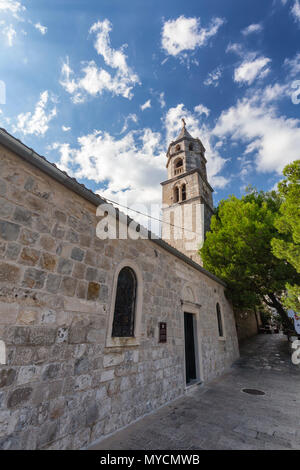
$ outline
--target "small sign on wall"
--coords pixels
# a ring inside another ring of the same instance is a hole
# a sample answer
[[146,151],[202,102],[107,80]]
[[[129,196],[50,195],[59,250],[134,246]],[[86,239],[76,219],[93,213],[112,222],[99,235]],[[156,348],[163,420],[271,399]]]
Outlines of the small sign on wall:
[[159,343],[166,343],[167,341],[167,323],[165,322],[160,322],[159,325]]

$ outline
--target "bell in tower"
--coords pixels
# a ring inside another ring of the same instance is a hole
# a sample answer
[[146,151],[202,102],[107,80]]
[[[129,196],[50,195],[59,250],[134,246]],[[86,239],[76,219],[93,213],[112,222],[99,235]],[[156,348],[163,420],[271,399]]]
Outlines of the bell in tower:
[[186,129],[186,124],[184,119],[182,119],[182,129],[176,140],[170,143],[167,153],[167,165],[168,179],[161,183],[162,187],[163,218],[162,229],[162,239],[178,250],[182,252],[196,262],[202,264],[198,251],[202,245],[207,231],[209,230],[211,216],[213,212],[213,203],[212,194],[213,190],[207,180],[205,149],[199,138],[193,138]]

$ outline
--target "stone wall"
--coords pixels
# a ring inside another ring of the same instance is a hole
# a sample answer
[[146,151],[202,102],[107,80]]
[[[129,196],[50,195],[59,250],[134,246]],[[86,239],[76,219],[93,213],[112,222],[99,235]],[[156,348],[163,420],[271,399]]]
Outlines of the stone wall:
[[[7,365],[0,365],[0,449],[76,449],[84,447],[183,394],[185,390],[183,313],[181,303],[184,290],[188,284],[194,296],[194,302],[201,304],[199,322],[202,369],[202,380],[208,380],[225,371],[238,355],[238,349],[233,312],[224,295],[223,286],[156,245],[150,240],[129,241],[101,240],[95,236],[96,207],[4,148],[0,146],[0,339],[4,340],[7,350]],[[133,260],[138,265],[143,277],[143,296],[140,345],[128,347],[106,347],[106,340],[115,269],[123,259]],[[224,318],[226,340],[219,340],[215,307],[216,302],[220,303]],[[158,324],[161,320],[167,322],[167,344],[158,343]]]
[[258,327],[262,325],[261,317],[258,311],[255,315],[255,312],[251,310],[245,310],[247,311],[235,312],[236,324],[237,333],[239,342],[243,341],[245,339],[249,338],[258,334]]

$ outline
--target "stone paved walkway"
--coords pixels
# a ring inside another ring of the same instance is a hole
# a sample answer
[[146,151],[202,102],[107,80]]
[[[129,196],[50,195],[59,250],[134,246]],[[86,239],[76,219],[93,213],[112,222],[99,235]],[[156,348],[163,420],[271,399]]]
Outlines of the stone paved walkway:
[[[91,449],[149,450],[244,449],[300,449],[300,366],[292,365],[286,337],[281,335],[260,335],[245,342],[241,350],[241,357],[227,374],[203,386],[199,386],[181,398],[112,436],[102,441]],[[265,392],[264,396],[249,395],[241,391],[244,388],[255,388]]]

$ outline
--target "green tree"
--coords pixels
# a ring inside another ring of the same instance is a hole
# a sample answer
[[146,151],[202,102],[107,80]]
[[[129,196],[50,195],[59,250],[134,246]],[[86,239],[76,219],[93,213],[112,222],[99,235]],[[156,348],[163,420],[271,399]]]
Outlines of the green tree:
[[[276,257],[289,263],[300,273],[300,159],[284,168],[283,173],[286,178],[278,184],[278,192],[282,199],[282,203],[279,210],[279,214],[276,218],[274,223],[276,228],[282,236],[282,239],[274,238],[271,242],[273,252]],[[300,283],[292,285],[288,282],[286,284],[287,294],[283,302],[286,307],[300,312]]]
[[268,193],[253,191],[239,199],[233,196],[221,201],[211,221],[211,231],[207,233],[206,239],[200,253],[204,263],[204,267],[225,281],[228,287],[227,293],[236,308],[253,308],[263,303],[276,309],[285,325],[290,325],[290,321],[282,304],[281,299],[287,280],[294,280],[297,274],[295,269],[289,264],[275,257],[271,249],[271,239],[280,237],[274,225],[274,221],[279,210],[281,200],[275,191]]

